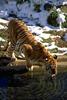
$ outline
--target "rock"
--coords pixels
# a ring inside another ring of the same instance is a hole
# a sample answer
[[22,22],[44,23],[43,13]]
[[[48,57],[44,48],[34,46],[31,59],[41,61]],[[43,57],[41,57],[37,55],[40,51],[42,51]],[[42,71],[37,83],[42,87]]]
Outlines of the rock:
[[9,17],[17,18],[17,16],[12,10],[9,14]]
[[3,56],[1,57],[0,58],[0,66],[6,66],[13,61],[15,60],[9,57]]
[[[0,59],[0,76],[11,76],[17,74],[22,74],[28,72],[28,68],[27,70],[26,65],[12,65],[11,67],[10,63],[16,60],[14,59],[9,57],[3,56],[1,56]],[[8,66],[8,64],[9,64],[9,65]]]

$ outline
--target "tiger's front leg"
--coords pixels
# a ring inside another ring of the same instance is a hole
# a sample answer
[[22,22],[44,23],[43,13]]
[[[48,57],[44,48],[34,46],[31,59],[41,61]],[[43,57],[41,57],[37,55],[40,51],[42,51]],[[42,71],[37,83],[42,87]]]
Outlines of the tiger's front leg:
[[33,66],[32,62],[30,58],[33,52],[32,50],[32,46],[28,44],[25,44],[21,47],[25,56],[26,62],[27,64],[27,68],[30,70],[28,71],[33,71]]
[[28,59],[26,59],[27,69],[28,67],[29,71],[33,71],[33,67],[32,62]]

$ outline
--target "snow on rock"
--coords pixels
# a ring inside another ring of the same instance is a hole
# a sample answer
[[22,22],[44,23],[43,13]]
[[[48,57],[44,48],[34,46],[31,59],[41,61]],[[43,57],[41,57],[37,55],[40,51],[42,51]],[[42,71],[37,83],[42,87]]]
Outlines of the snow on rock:
[[67,48],[66,47],[62,48],[58,47],[58,50],[65,51],[67,51]]
[[5,20],[0,18],[0,23],[3,23],[8,24],[9,21]]
[[60,23],[61,21],[61,23],[64,22],[65,22],[65,18],[64,14],[61,13],[61,15],[60,13],[57,19],[58,23]]
[[45,39],[46,39],[50,38],[50,34],[42,33],[38,36]]
[[44,46],[48,47],[49,45],[49,43],[43,43]]
[[47,17],[48,17],[50,13],[49,13],[46,11],[42,10],[39,15],[39,22],[42,26],[46,26],[47,24]]
[[[44,7],[43,7],[47,0],[30,0],[30,3],[27,2],[27,1],[21,4],[16,4],[16,1],[10,1],[6,4],[5,2],[1,8],[0,6],[0,18],[2,18],[11,19],[11,17],[9,18],[9,14],[13,13],[14,14],[19,18],[25,20],[26,23],[26,20],[29,25],[32,24],[30,25],[35,25],[39,24],[44,27],[45,30],[49,30],[53,29],[53,27],[51,28],[47,23],[47,18],[50,13],[48,11],[44,10]],[[34,4],[41,4],[41,11],[39,12],[34,11]],[[49,0],[47,1],[50,2]],[[62,18],[63,20],[63,15]],[[60,16],[61,18],[61,15]]]
[[54,35],[49,36],[53,39],[54,38],[62,38],[58,35],[54,36],[56,35]]
[[35,39],[39,42],[43,41],[41,40],[43,39],[38,36],[35,36]]
[[10,21],[5,20],[0,18],[0,29],[6,29],[8,25],[8,22]]
[[41,4],[42,1],[40,0],[33,0],[33,2],[37,4]]
[[60,39],[62,37],[58,35],[54,36],[56,35],[51,35],[50,37],[52,40],[53,41],[57,42],[59,38]]
[[60,13],[58,16],[57,21],[59,24],[59,29],[62,30],[62,23],[65,22],[65,18],[64,14]]
[[0,18],[7,18],[8,17],[8,13],[5,9],[4,12],[2,9],[0,12]]
[[66,1],[62,3],[64,4],[62,5],[67,5],[67,1]]
[[55,45],[55,42],[53,42],[52,41],[51,46],[46,47],[49,49],[53,49],[58,47]]
[[8,2],[8,4],[5,4],[4,7],[7,11],[9,13],[11,13],[13,10],[14,13],[18,13],[17,12],[16,2],[15,1],[12,1]]
[[0,29],[4,29],[5,27],[2,25],[0,25]]
[[52,53],[52,55],[58,55],[56,56],[63,55],[67,54],[67,51],[66,51],[62,53]]
[[34,12],[34,10],[31,14],[33,19],[38,19],[39,20],[40,13]]
[[25,17],[30,18],[31,14],[31,12],[32,12],[28,3],[27,2],[23,3],[21,6],[21,4],[17,5],[19,10],[18,12],[17,10],[17,16],[23,18],[21,17]]

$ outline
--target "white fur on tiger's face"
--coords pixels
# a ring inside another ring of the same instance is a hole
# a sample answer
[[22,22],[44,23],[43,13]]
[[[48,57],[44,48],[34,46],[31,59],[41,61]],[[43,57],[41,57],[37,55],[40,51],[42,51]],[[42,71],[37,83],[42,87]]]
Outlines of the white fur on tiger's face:
[[39,64],[39,63],[43,65],[43,66],[47,66],[45,67],[46,71],[48,70],[52,77],[53,76],[57,73],[56,72],[57,66],[56,61],[57,63],[56,58],[55,60],[52,56],[45,48],[41,43],[37,42],[33,35],[28,29],[26,25],[23,21],[20,21],[16,19],[13,19],[9,22],[8,27],[8,37],[10,42],[11,42],[8,48],[7,49],[7,54],[8,56],[12,56],[13,51],[16,49],[22,53],[24,53],[27,64],[27,67],[30,68],[31,68],[32,65],[36,63]]

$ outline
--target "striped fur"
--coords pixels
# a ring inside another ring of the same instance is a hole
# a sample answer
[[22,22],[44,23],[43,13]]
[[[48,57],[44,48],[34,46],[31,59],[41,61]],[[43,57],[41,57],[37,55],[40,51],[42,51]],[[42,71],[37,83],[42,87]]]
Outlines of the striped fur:
[[15,19],[13,19],[9,22],[8,27],[8,36],[9,40],[11,43],[7,50],[7,55],[12,56],[12,52],[16,49],[18,52],[18,50],[21,51],[19,49],[21,44],[28,44],[33,45],[37,42],[31,32],[30,33],[25,23],[22,21]]
[[45,69],[47,70],[47,69],[51,71],[48,71],[52,74],[51,75],[56,73],[56,69],[57,65],[56,63],[56,59],[52,57],[52,56],[46,49],[42,44],[36,41],[33,35],[28,29],[26,25],[23,21],[21,22],[22,21],[15,19],[13,19],[9,22],[8,27],[8,36],[9,40],[11,43],[7,49],[7,52],[9,56],[12,56],[13,51],[16,49],[18,49],[21,53],[23,52],[25,56],[25,58],[27,62],[27,68],[32,68],[31,66],[34,64],[39,64],[43,66],[44,66]]

